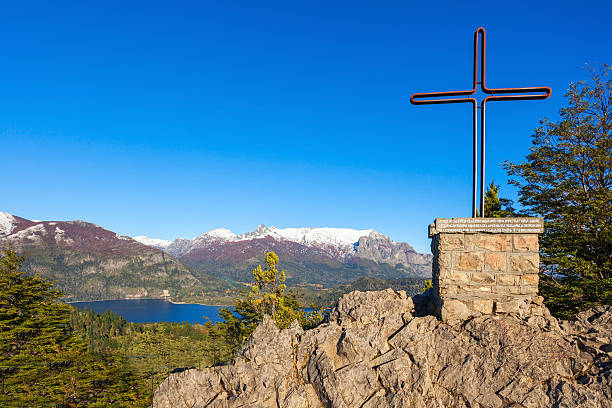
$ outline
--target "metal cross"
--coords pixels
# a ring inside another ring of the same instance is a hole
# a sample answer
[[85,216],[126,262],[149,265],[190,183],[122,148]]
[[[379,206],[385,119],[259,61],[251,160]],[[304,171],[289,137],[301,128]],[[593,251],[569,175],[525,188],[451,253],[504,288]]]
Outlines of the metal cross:
[[[485,172],[485,104],[489,101],[520,100],[547,99],[550,95],[552,90],[547,87],[498,88],[491,89],[486,87],[485,80],[485,63],[486,37],[485,28],[479,27],[474,34],[474,53],[473,88],[469,90],[425,93],[418,93],[411,95],[410,102],[415,105],[457,103],[472,103],[473,107],[473,180],[472,203],[472,217],[476,217],[477,189],[477,119],[478,115],[477,110],[481,109],[480,122],[481,141],[480,152],[480,216],[484,218]],[[467,97],[476,93],[478,84],[480,84],[482,91],[490,96],[485,97],[477,107],[478,102],[475,98]],[[482,38],[480,61],[481,61],[480,82],[478,78],[478,56],[479,34]],[[445,98],[452,96],[467,96],[463,98]],[[439,99],[425,99],[427,98],[441,98]],[[519,95],[506,95],[508,94],[517,94]],[[530,93],[528,94],[518,94],[519,93]]]

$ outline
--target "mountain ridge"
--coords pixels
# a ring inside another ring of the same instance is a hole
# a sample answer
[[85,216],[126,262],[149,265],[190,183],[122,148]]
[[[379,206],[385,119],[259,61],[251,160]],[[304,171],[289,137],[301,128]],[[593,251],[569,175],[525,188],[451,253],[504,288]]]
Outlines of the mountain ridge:
[[282,252],[288,252],[289,257],[305,260],[303,255],[308,254],[311,259],[329,258],[342,264],[350,264],[364,260],[368,260],[380,264],[387,264],[393,267],[402,266],[408,275],[392,277],[397,278],[411,276],[428,277],[431,272],[431,254],[419,254],[409,243],[394,241],[374,229],[359,230],[347,228],[313,227],[286,228],[282,229],[273,226],[269,227],[261,224],[253,231],[238,235],[228,229],[222,228],[213,229],[192,239],[179,238],[169,243],[163,239],[161,244],[146,236],[134,237],[142,242],[152,245],[194,266],[211,261],[232,260],[226,253],[233,252],[241,261],[245,258],[242,254],[249,252],[255,247],[261,250],[265,247]]
[[173,241],[151,238],[147,236],[138,236],[133,238],[149,245],[153,244],[162,249],[168,249],[176,241],[192,241],[190,242],[221,240],[221,241],[234,242],[253,239],[261,239],[269,236],[278,239],[285,239],[293,242],[307,244],[318,243],[331,245],[346,246],[353,245],[360,237],[372,234],[384,236],[373,229],[360,230],[348,228],[314,227],[301,227],[279,228],[272,226],[268,227],[261,223],[255,230],[247,232],[241,234],[237,234],[226,228],[215,228],[195,237],[190,240],[186,238],[178,238]]

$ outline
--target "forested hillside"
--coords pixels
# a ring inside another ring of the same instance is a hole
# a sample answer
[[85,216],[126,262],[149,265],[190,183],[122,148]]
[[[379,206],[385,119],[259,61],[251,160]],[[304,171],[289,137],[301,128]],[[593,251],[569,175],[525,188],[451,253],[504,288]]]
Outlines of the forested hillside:
[[215,304],[223,302],[228,303],[242,285],[230,282],[194,269],[161,250],[144,245],[128,237],[120,235],[93,224],[81,221],[34,221],[0,212],[0,249],[11,249],[26,257],[23,267],[26,272],[52,280],[64,294],[66,300],[86,300],[170,297],[175,300],[191,299]]

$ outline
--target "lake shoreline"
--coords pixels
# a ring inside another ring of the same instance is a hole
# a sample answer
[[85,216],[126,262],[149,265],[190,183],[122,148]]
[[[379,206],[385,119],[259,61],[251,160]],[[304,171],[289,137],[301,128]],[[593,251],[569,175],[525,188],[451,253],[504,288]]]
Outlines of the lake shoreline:
[[215,323],[219,322],[223,320],[219,312],[226,306],[220,305],[212,305],[197,303],[174,302],[167,299],[162,299],[156,298],[152,299],[139,298],[141,299],[115,299],[91,301],[74,301],[70,302],[71,306],[82,310],[86,309],[95,313],[101,314],[106,311],[110,311],[124,317],[128,322],[139,323],[151,323],[172,322],[177,323],[188,322],[192,324],[204,324],[208,321]]
[[230,306],[232,305],[220,304],[199,303],[193,302],[174,301],[167,298],[125,298],[121,299],[113,298],[107,298],[109,299],[85,300],[74,300],[68,301],[62,300],[62,302],[68,304],[79,303],[83,303],[113,301],[123,301],[146,300],[163,300],[173,304],[190,304],[204,306],[232,307]]

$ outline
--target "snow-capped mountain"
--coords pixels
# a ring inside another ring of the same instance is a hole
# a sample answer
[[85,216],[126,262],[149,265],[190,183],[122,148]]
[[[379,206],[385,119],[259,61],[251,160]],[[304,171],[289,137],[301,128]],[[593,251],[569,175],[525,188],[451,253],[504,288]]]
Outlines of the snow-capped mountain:
[[[305,268],[306,264],[330,265],[349,272],[360,262],[371,261],[376,264],[386,264],[385,269],[393,268],[398,274],[391,273],[394,277],[417,276],[429,276],[431,272],[431,255],[417,253],[409,244],[395,241],[373,229],[360,230],[344,228],[280,228],[261,225],[253,231],[238,235],[227,229],[214,229],[192,239],[179,238],[168,245],[166,240],[159,244],[147,237],[137,237],[140,242],[152,242],[155,247],[160,248],[190,265],[210,273],[221,265],[227,269],[235,266],[252,263],[269,250],[274,250],[283,259],[294,264],[300,264],[294,268],[302,274],[301,281],[307,281],[309,271]],[[323,280],[328,283],[345,280],[330,275]],[[238,275],[232,275],[227,278],[242,280]],[[310,271],[312,277],[317,271]],[[372,265],[369,269],[377,269]],[[245,279],[249,276],[243,274]]]

